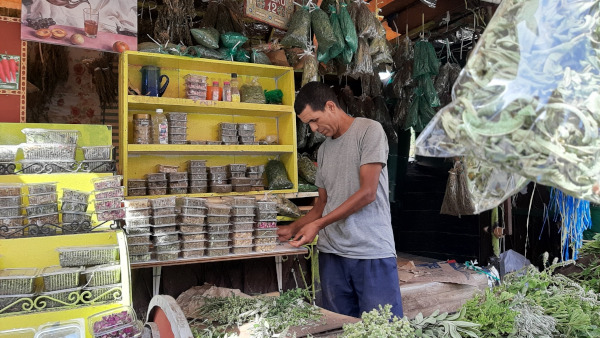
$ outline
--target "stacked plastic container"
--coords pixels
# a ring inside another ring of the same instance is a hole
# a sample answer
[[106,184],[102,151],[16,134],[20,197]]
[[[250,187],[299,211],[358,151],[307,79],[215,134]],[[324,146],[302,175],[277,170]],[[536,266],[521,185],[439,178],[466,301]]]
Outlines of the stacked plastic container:
[[167,173],[168,181],[168,187],[169,185],[168,194],[186,194],[188,191],[188,172],[171,172]]
[[[38,274],[38,269],[34,268],[15,268],[11,269],[0,269],[0,309],[4,309],[15,302],[19,299],[26,298],[33,299],[35,295],[35,285],[34,281]],[[18,312],[23,310],[21,308],[22,302],[3,311],[5,313]]]
[[238,142],[243,145],[254,145],[258,144],[255,140],[255,124],[253,123],[238,123],[236,127],[237,127]]
[[111,144],[107,146],[87,146],[81,147],[82,151],[83,151],[84,161],[82,161],[83,167],[87,170],[91,172],[109,172],[114,170],[114,163],[112,159],[113,149],[114,148]]
[[148,187],[147,190],[149,195],[166,195],[167,193],[168,182],[166,173],[152,173],[145,175],[147,182]]
[[[80,226],[87,222],[87,224],[91,226],[91,214],[87,212],[89,204],[89,197],[91,193],[72,189],[63,188],[63,193],[61,203],[61,209],[62,223],[66,225],[72,225],[72,228],[82,230],[85,228]],[[76,223],[79,227],[74,227]]]
[[245,177],[246,170],[247,164],[228,164],[226,170],[227,168],[227,176],[230,181],[232,185],[232,190],[236,192],[249,192],[251,189],[250,180]]
[[150,201],[147,199],[133,199],[131,200],[125,200],[126,213],[124,229],[127,235],[128,249],[130,258],[130,262],[143,262],[151,260],[151,233],[151,226],[150,221],[152,210],[150,207]]
[[180,232],[181,244],[181,258],[187,258],[203,257],[205,253],[207,235],[206,230],[207,211],[208,211],[206,199],[202,198],[196,198],[184,197],[177,200],[180,209],[180,213],[178,217],[178,228]]
[[118,308],[108,310],[89,317],[88,320],[89,330],[95,338],[124,337],[141,337],[143,330],[142,322],[137,320],[136,315],[132,308],[123,306]]
[[14,174],[16,167],[16,158],[19,146],[15,145],[0,145],[0,175],[5,174]]
[[179,232],[177,229],[177,220],[176,197],[165,197],[150,200],[152,208],[151,228],[152,230],[152,241],[154,248],[155,258],[160,261],[178,259],[180,251]]
[[26,139],[26,143],[20,145],[24,155],[24,159],[20,161],[22,169],[25,174],[38,172],[40,168],[51,168],[53,172],[66,172],[65,168],[72,168],[75,164],[75,156],[79,131],[73,130],[54,130],[34,128],[25,128],[21,130],[25,135]]
[[232,209],[231,205],[207,203],[207,247],[206,256],[221,256],[229,254],[231,249],[230,242],[230,214]]
[[263,179],[265,167],[264,165],[257,165],[255,166],[248,166],[246,169],[246,177],[250,178],[251,191],[260,191],[264,190],[265,184]]
[[22,198],[21,194],[22,184],[16,183],[0,183],[0,234],[12,237],[22,237],[24,234],[22,229],[23,225],[24,216],[21,215],[22,202]]
[[144,196],[148,194],[148,181],[145,179],[131,179],[127,180],[127,186],[128,196]]
[[206,100],[207,90],[207,77],[199,75],[191,74],[185,75],[186,94],[186,98],[194,100]]
[[[57,182],[49,182],[47,183],[37,183],[27,184],[29,206],[26,207],[26,212],[29,224],[35,224],[41,226],[47,224],[58,225],[59,222],[57,191]],[[55,235],[57,227],[47,227],[50,233],[45,233],[45,235]],[[20,208],[15,208],[12,215],[16,216],[20,215]]]
[[230,193],[232,190],[232,185],[228,183],[228,179],[227,168],[226,166],[212,166],[208,168],[208,176],[210,191],[217,193]]
[[256,201],[254,197],[248,197],[236,196],[233,197],[231,214],[232,230],[230,236],[232,247],[232,253],[237,254],[245,254],[253,252],[253,230],[255,213]]
[[193,194],[194,193],[206,193],[208,190],[208,174],[206,168],[206,160],[191,160],[187,162],[188,166],[189,182],[188,192]]
[[187,113],[175,112],[171,112],[167,114],[169,129],[168,127],[169,137],[169,144],[187,144]]
[[220,140],[222,144],[229,145],[238,145],[237,124],[235,123],[231,123],[223,122],[219,124],[219,134]]
[[95,201],[94,201],[96,217],[99,222],[111,221],[125,218],[125,210],[122,205],[124,192],[124,188],[121,184],[122,180],[122,176],[118,175],[113,176],[94,178],[92,181],[94,188]]
[[266,201],[258,201],[256,209],[256,222],[254,230],[254,250],[257,252],[267,252],[272,251],[276,248],[278,235],[276,235],[277,227],[277,206],[276,202]]

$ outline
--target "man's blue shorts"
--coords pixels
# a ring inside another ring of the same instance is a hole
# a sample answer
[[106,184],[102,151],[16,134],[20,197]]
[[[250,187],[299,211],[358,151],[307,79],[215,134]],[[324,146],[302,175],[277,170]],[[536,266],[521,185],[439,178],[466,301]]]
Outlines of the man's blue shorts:
[[360,317],[362,313],[388,304],[392,305],[392,311],[395,316],[403,317],[402,303],[397,268],[396,257],[377,259],[351,259],[332,254],[319,252],[319,268],[323,300],[323,308],[338,313],[355,317]]

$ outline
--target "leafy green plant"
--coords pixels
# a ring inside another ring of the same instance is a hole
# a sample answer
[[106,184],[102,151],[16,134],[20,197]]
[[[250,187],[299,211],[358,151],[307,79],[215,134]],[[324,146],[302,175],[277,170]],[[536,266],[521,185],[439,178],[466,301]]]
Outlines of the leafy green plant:
[[414,337],[414,330],[407,318],[399,318],[393,315],[391,311],[391,305],[388,304],[383,307],[379,304],[379,309],[374,309],[368,312],[364,312],[362,315],[362,321],[351,324],[346,324],[343,326],[344,332],[342,337],[351,338],[362,338],[409,337]]
[[514,295],[510,293],[502,291],[494,291],[487,288],[484,294],[477,294],[463,306],[464,314],[464,319],[481,325],[480,329],[484,337],[501,337],[509,334],[513,331],[515,318],[518,313],[510,309],[510,303]]
[[441,313],[437,310],[429,316],[425,317],[420,313],[411,321],[411,325],[415,330],[415,337],[433,338],[442,337],[460,338],[463,337],[477,337],[481,334],[479,330],[480,324],[475,323],[463,320],[458,320],[464,317],[464,309],[450,316],[448,313]]

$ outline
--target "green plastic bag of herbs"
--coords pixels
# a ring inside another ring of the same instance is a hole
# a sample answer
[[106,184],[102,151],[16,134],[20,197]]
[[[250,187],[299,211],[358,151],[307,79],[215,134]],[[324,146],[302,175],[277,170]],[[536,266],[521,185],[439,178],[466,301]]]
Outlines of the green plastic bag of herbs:
[[266,100],[262,86],[258,83],[258,79],[256,77],[249,83],[243,84],[240,89],[241,102],[265,104]]
[[298,181],[299,179],[298,186],[298,192],[314,192],[318,191],[318,187],[313,184],[308,183],[308,182],[301,177],[299,176]]
[[220,38],[221,42],[224,47],[232,49],[234,48],[241,49],[241,47],[248,39],[248,38],[239,33],[235,32],[226,32],[228,33],[221,34]]
[[310,24],[311,20],[310,15],[306,6],[298,6],[296,10],[292,15],[289,22],[288,29],[286,34],[281,41],[281,45],[285,47],[298,47],[303,49],[307,49],[307,44],[309,37]]
[[234,50],[237,49],[234,56],[234,61],[243,62],[250,62],[250,54],[245,50],[241,48],[234,48]]
[[342,30],[339,19],[339,14],[338,14],[335,6],[330,5],[330,21],[332,28],[336,41],[336,43],[332,45],[329,51],[329,58],[331,59],[335,58],[342,53],[345,47],[344,39]]
[[339,21],[345,43],[349,48],[352,53],[356,52],[358,48],[358,38],[355,25],[348,11],[347,4],[341,3],[339,11]]
[[289,179],[285,167],[281,161],[277,160],[269,160],[266,166],[265,171],[268,182],[268,186],[269,190],[274,190],[293,189],[293,183]]
[[316,37],[318,44],[318,51],[317,58],[319,62],[328,62],[331,58],[330,54],[330,50],[333,46],[334,51],[339,50],[339,51],[343,50],[343,45],[339,46],[338,42],[330,22],[329,18],[325,12],[319,8],[316,8],[310,13],[312,30]]
[[213,59],[222,59],[223,55],[217,50],[210,49],[203,46],[191,46],[186,49],[186,51],[185,55],[193,57],[195,57]]
[[316,178],[317,168],[313,161],[309,157],[304,154],[298,156],[298,171],[299,175],[309,183],[314,185]]
[[267,55],[263,52],[253,49],[251,55],[251,61],[252,63],[270,65],[272,64],[270,60]]
[[191,35],[197,43],[207,48],[214,49],[219,48],[219,39],[220,33],[214,28],[207,27],[209,28],[195,28],[190,30]]

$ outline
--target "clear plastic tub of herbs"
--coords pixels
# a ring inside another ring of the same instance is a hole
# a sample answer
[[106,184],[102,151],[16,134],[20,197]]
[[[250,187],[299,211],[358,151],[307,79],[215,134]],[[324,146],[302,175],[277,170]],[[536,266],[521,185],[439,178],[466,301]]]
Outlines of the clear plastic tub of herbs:
[[49,266],[42,270],[39,276],[42,277],[43,283],[43,289],[46,291],[52,291],[75,288],[79,285],[79,277],[81,273],[84,269],[83,267],[69,267],[53,266]]
[[7,269],[0,269],[0,295],[23,294],[29,294],[34,292],[34,281],[38,274],[38,268],[9,268]]
[[121,282],[121,269],[120,264],[104,264],[86,268],[83,273],[85,277],[87,286],[100,286],[114,284]]
[[96,246],[74,247],[60,247],[56,249],[59,254],[60,265],[64,267],[83,266],[87,266],[111,263],[119,261],[119,248],[115,245],[108,245],[104,246]]

